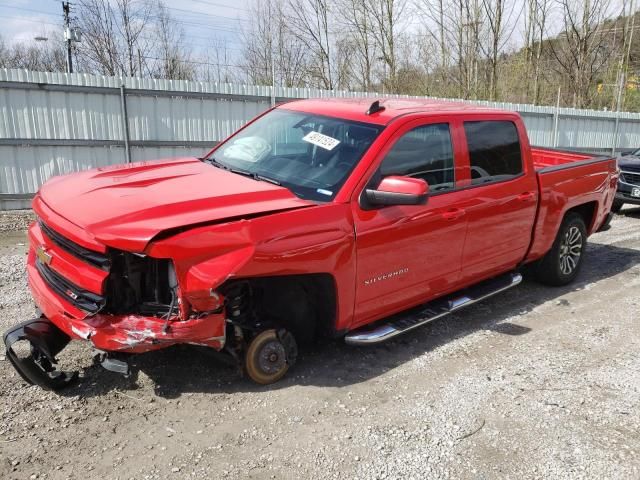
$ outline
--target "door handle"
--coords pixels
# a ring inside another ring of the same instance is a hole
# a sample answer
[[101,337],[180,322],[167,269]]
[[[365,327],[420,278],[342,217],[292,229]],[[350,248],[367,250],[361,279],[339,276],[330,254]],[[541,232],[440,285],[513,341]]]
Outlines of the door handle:
[[459,218],[465,215],[466,211],[463,209],[458,208],[454,208],[442,213],[442,217],[446,220],[454,220]]
[[519,195],[518,195],[517,199],[521,201],[527,201],[532,199],[535,197],[535,193],[533,192],[525,192]]

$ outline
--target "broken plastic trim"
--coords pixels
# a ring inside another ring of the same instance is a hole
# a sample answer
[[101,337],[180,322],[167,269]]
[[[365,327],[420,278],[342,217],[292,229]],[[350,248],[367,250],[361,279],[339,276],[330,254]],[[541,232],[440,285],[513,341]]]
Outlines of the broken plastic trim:
[[[7,357],[16,370],[25,381],[31,384],[37,385],[47,390],[59,390],[73,383],[77,378],[79,372],[64,372],[57,370],[54,366],[57,362],[55,356],[70,342],[70,337],[54,325],[51,321],[44,317],[40,317],[18,324],[7,331],[3,336],[6,349]],[[26,341],[30,343],[31,352],[28,357],[20,358],[11,347],[18,341]]]

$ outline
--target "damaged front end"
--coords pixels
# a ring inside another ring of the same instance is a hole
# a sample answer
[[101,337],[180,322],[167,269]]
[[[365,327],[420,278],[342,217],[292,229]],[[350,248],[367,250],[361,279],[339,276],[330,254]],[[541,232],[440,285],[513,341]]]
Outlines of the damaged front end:
[[[72,339],[45,317],[40,317],[17,325],[8,330],[3,337],[6,348],[6,356],[23,379],[29,383],[37,385],[47,390],[58,390],[72,383],[77,378],[77,372],[60,372],[53,367],[57,362],[55,357]],[[29,355],[22,355],[13,348],[17,342],[29,342]]]
[[[224,300],[217,292],[207,304],[207,310],[193,308],[188,301],[183,300],[173,260],[165,258],[153,258],[146,255],[105,248],[103,252],[92,251],[70,240],[42,222],[33,225],[29,232],[30,248],[27,263],[28,279],[33,298],[44,316],[15,326],[4,334],[4,340],[9,360],[24,380],[47,389],[57,390],[71,384],[78,374],[55,370],[56,356],[72,339],[90,341],[98,351],[97,357],[105,368],[127,374],[128,365],[122,363],[123,354],[139,353],[155,350],[179,343],[197,344],[221,350],[224,346],[226,325],[224,311]],[[28,355],[20,355],[13,346],[20,342],[29,343]]]

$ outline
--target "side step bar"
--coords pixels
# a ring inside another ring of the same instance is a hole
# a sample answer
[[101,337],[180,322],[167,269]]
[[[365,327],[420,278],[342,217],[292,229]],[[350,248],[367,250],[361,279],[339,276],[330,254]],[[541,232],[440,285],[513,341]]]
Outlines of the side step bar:
[[456,293],[438,299],[411,310],[403,314],[394,315],[382,323],[378,322],[377,326],[368,326],[357,329],[345,335],[345,342],[350,345],[364,345],[380,343],[456,311],[477,302],[520,284],[523,276],[519,273],[510,273],[483,282]]

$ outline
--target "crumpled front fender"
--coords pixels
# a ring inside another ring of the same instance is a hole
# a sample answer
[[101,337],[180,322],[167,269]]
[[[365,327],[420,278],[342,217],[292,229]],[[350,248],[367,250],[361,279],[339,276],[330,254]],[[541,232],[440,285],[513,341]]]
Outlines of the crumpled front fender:
[[219,307],[219,298],[212,294],[212,289],[222,284],[229,278],[233,276],[235,272],[241,269],[253,256],[255,250],[253,246],[249,246],[235,250],[189,267],[184,272],[185,297],[195,310],[200,311],[205,311],[214,310]]

